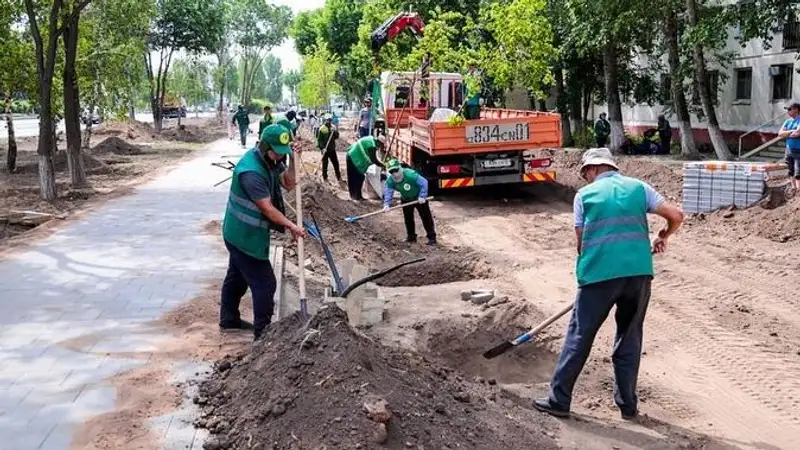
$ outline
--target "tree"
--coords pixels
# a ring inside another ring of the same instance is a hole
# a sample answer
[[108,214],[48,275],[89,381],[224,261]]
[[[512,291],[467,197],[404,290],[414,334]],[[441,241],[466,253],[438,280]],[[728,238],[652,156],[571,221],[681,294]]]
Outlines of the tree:
[[225,107],[224,102],[226,91],[232,93],[237,91],[239,87],[239,75],[238,66],[234,58],[227,53],[221,53],[217,52],[217,63],[213,70],[213,82],[215,91],[219,93],[218,115],[221,121],[224,116]]
[[300,102],[304,105],[317,108],[329,106],[330,95],[338,94],[342,89],[336,82],[336,74],[339,68],[339,58],[331,54],[324,42],[320,39],[315,47],[313,52],[303,58],[302,79],[298,87],[298,94]]
[[288,88],[291,96],[291,104],[297,104],[298,98],[297,92],[299,84],[302,82],[302,75],[300,71],[296,70],[290,70],[283,73],[282,79],[282,83]]
[[33,81],[36,77],[34,67],[32,63],[34,52],[33,46],[20,30],[14,27],[19,21],[22,11],[17,4],[9,3],[0,7],[0,90],[3,96],[3,110],[8,131],[8,146],[6,158],[6,166],[9,173],[14,173],[16,169],[17,147],[14,124],[12,113],[12,102],[17,95],[25,95],[29,97],[37,90]]
[[[687,43],[692,46],[695,81],[701,102],[704,115],[706,119],[709,136],[717,157],[722,160],[732,160],[733,156],[722,134],[716,113],[707,71],[704,44],[715,31],[710,24],[703,24],[700,19],[697,0],[686,0],[687,19],[689,27]],[[714,98],[716,98],[716,92],[713,92]]]
[[664,34],[667,46],[670,87],[673,105],[677,117],[681,138],[681,154],[688,158],[696,158],[698,154],[692,131],[690,115],[684,89],[684,73],[681,62],[680,53],[678,13],[670,7],[665,13],[664,24]]
[[154,119],[155,130],[161,131],[163,122],[162,111],[167,87],[168,75],[173,56],[176,51],[183,50],[189,53],[209,53],[219,50],[225,31],[225,7],[222,0],[156,0],[156,13],[151,25],[148,37],[148,48],[144,55],[150,89],[149,99]]
[[265,93],[265,97],[269,102],[276,103],[281,102],[283,95],[283,89],[281,60],[273,55],[269,54],[266,58],[264,64],[264,75],[266,80]]
[[262,62],[267,53],[286,39],[292,20],[292,10],[285,6],[279,6],[246,0],[234,0],[232,13],[233,21],[237,25],[233,33],[234,40],[241,50],[241,101],[245,104],[249,104],[252,98],[253,81],[257,72],[262,70]]
[[40,4],[34,0],[24,0],[29,26],[29,30],[34,42],[37,80],[39,87],[39,114],[38,165],[40,192],[41,197],[47,201],[55,201],[57,194],[55,181],[54,160],[54,153],[55,139],[53,113],[53,79],[55,74],[58,40],[62,32],[59,21],[63,13],[64,0],[53,0],[49,7],[44,9],[39,8]]
[[317,10],[303,11],[298,14],[294,21],[290,30],[290,35],[294,40],[295,48],[300,55],[303,56],[312,53],[318,39],[322,37],[318,32],[319,28],[318,23],[321,19],[322,9]]

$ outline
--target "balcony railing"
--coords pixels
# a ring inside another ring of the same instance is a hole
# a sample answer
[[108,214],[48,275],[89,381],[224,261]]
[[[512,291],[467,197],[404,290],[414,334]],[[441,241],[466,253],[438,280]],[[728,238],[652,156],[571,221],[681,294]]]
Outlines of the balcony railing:
[[796,22],[792,21],[784,24],[783,29],[783,50],[795,50],[800,49],[800,22]]

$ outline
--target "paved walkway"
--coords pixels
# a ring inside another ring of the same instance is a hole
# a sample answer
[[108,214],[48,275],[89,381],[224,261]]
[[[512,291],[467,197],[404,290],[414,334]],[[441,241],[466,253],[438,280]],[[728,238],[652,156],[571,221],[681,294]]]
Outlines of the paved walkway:
[[[230,174],[209,163],[243,153],[231,141],[219,141],[190,161],[123,198],[110,201],[81,220],[68,224],[52,235],[0,262],[0,450],[67,449],[81,423],[93,416],[113,410],[116,392],[106,379],[145,363],[141,360],[114,357],[117,352],[152,352],[162,337],[146,323],[199,294],[211,276],[222,276],[226,261],[201,229],[209,220],[220,219],[225,205],[226,185],[212,190],[212,185]],[[184,411],[179,414],[151,420],[162,439],[162,449],[200,449],[200,438],[186,421],[191,414]],[[87,353],[70,350],[63,342],[88,335],[103,336]],[[174,382],[183,381],[196,372],[196,367],[175,365]]]

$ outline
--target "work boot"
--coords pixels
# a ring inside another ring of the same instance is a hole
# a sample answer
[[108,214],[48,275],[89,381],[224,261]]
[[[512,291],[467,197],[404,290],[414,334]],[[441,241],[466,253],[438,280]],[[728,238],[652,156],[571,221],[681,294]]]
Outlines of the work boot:
[[237,322],[220,322],[219,325],[221,331],[242,330],[253,330],[254,328],[253,323],[241,319]]
[[409,236],[403,241],[406,243],[416,243],[417,241],[417,237],[415,236]]
[[435,246],[437,245],[437,241],[436,238],[429,238],[427,241],[427,245],[430,246]]
[[634,410],[633,412],[625,411],[621,411],[621,418],[624,420],[629,421],[633,421],[637,419],[638,417],[638,410]]
[[552,406],[550,402],[549,398],[543,398],[537,399],[533,402],[533,407],[538,411],[547,413],[555,417],[562,418],[567,418],[570,416],[570,412],[567,410],[560,409]]

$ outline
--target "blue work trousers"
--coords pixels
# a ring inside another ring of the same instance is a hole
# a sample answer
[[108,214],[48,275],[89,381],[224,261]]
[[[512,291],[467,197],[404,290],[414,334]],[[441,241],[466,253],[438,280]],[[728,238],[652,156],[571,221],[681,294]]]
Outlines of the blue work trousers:
[[575,304],[569,324],[563,348],[552,379],[549,400],[552,407],[566,411],[570,410],[573,388],[589,356],[597,332],[611,311],[612,307],[616,305],[615,319],[617,326],[612,358],[615,376],[614,393],[615,402],[623,414],[634,414],[637,410],[636,388],[641,356],[643,337],[643,324],[650,297],[652,276],[637,276],[621,278],[585,285],[579,288]]

